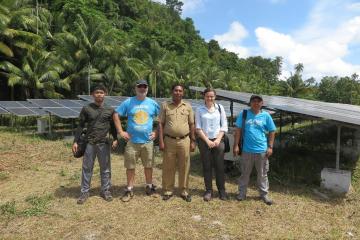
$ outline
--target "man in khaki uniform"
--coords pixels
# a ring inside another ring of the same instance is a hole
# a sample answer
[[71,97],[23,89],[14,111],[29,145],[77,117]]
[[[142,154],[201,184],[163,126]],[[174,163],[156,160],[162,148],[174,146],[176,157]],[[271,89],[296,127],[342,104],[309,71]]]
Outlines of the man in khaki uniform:
[[181,100],[184,94],[184,90],[183,86],[179,84],[175,84],[172,88],[172,100],[162,103],[159,118],[159,148],[164,151],[163,157],[162,176],[162,185],[164,193],[163,200],[167,200],[172,198],[175,181],[175,177],[176,169],[178,169],[178,183],[182,198],[187,202],[191,202],[191,197],[187,191],[188,189],[188,182],[190,163],[190,151],[194,151],[195,147],[195,133],[194,116],[192,108],[190,104]]

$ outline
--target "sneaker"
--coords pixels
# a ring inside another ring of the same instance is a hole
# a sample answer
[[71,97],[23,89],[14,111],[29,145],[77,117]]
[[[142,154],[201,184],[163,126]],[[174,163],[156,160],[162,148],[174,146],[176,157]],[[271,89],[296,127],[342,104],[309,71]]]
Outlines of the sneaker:
[[206,201],[210,201],[212,198],[212,191],[211,190],[207,190],[204,194],[203,198],[205,202]]
[[131,200],[133,198],[134,194],[132,190],[130,190],[126,189],[124,194],[121,198],[121,199],[123,202],[127,202]]
[[113,200],[112,196],[110,191],[106,190],[106,191],[100,193],[100,195],[104,200],[109,202]]
[[220,191],[219,192],[219,199],[224,201],[229,200],[229,198],[226,192],[224,191],[226,190],[222,190]]
[[162,199],[165,201],[170,200],[168,199],[172,198],[173,195],[171,194],[166,194],[164,195],[163,195]]
[[238,194],[236,197],[237,200],[240,201],[244,201],[246,198],[247,197],[241,194]]
[[83,204],[89,197],[89,193],[87,192],[83,192],[85,193],[81,193],[81,194],[77,201],[77,204]]
[[191,202],[192,199],[190,195],[189,194],[187,195],[181,195],[181,198],[187,202]]
[[265,195],[261,197],[261,198],[265,204],[270,205],[274,204],[273,203],[273,201],[267,196],[269,195]]
[[150,196],[154,194],[155,192],[156,194],[156,187],[153,183],[152,186],[153,187],[149,187],[147,184],[145,189],[146,195]]

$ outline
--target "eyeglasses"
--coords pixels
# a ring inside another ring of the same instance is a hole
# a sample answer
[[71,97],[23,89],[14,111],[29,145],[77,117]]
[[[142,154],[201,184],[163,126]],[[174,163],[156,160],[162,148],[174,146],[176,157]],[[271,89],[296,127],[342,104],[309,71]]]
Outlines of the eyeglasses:
[[138,85],[137,88],[147,88],[149,86],[145,85]]

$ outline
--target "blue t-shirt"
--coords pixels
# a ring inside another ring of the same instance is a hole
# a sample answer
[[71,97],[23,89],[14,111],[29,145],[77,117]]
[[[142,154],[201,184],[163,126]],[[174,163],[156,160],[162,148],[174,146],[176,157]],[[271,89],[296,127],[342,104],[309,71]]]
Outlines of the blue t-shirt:
[[[256,115],[252,112],[251,108],[247,110],[247,115],[245,123],[245,135],[243,143],[243,152],[254,153],[261,153],[266,152],[268,145],[267,136],[268,132],[272,132],[276,130],[276,128],[272,118],[268,112],[262,111]],[[242,118],[243,112],[241,112],[238,117],[235,124],[237,128],[242,128]]]
[[131,135],[130,141],[133,143],[146,143],[150,141],[150,135],[153,129],[153,119],[159,114],[160,108],[158,104],[153,100],[147,97],[143,100],[139,100],[135,97],[131,97],[121,103],[119,107],[117,107],[116,111],[120,116],[128,118],[127,127],[127,132]]

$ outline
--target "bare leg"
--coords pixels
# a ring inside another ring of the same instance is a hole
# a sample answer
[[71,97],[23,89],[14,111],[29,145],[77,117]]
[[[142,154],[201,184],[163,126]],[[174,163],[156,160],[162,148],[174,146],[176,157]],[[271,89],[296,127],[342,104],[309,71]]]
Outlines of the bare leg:
[[135,173],[135,169],[128,169],[126,170],[127,180],[127,187],[133,187],[134,185]]

